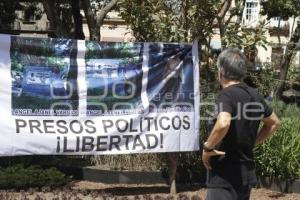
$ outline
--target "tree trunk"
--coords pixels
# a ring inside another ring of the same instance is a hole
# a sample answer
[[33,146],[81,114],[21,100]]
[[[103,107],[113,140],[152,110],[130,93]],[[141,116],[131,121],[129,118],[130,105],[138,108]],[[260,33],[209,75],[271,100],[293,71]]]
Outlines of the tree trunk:
[[82,15],[80,13],[80,7],[79,5],[80,1],[78,0],[71,0],[72,13],[73,15],[74,23],[75,27],[74,36],[75,39],[85,39],[85,36],[83,30],[83,24]]
[[178,153],[168,153],[167,156],[168,156],[169,164],[169,177],[170,193],[172,194],[176,194],[177,190],[176,192],[176,176],[178,160]]
[[225,35],[226,29],[225,21],[225,17],[230,8],[231,8],[232,0],[225,0],[222,5],[221,9],[219,11],[217,18],[220,34],[221,42],[222,46],[221,49],[223,50],[228,45],[224,44],[223,40]]
[[82,0],[82,6],[84,11],[88,26],[90,34],[90,40],[93,40],[100,41],[101,38],[100,33],[100,28],[97,23],[95,15],[97,14],[93,12],[91,8],[90,1],[91,0]]
[[293,52],[291,52],[291,50],[286,49],[286,51],[290,51],[289,52],[285,54],[285,57],[283,63],[281,65],[279,77],[279,83],[278,83],[276,88],[275,95],[276,99],[280,99],[282,98],[282,94],[285,86],[285,83],[288,72],[289,66],[293,56]]
[[85,17],[86,17],[89,29],[90,35],[90,40],[94,40],[99,41],[101,40],[100,29],[103,24],[104,20],[104,19],[109,11],[111,11],[118,1],[116,0],[111,0],[110,3],[109,3],[100,10],[98,15],[92,11],[91,7],[90,2],[89,0],[82,0],[82,6],[85,13]]
[[[236,22],[237,24],[241,24],[242,22],[244,10],[245,8],[246,0],[243,0],[239,3],[241,3],[240,7],[241,6],[238,14]],[[236,0],[235,3],[237,6],[238,2],[238,1]]]
[[100,10],[99,14],[96,19],[97,19],[97,24],[101,27],[103,24],[105,18],[108,12],[109,12],[114,8],[118,1],[119,0],[111,0],[110,3],[109,3]]
[[184,42],[188,42],[189,25],[188,20],[189,2],[188,0],[186,1],[182,1],[182,24],[183,30],[185,30],[183,34],[184,34],[183,42],[184,40]]
[[55,1],[51,1],[45,0],[42,1],[45,12],[50,23],[50,30],[54,31],[54,33],[48,35],[51,37],[66,37],[68,36],[67,32],[63,26],[61,22],[59,14],[56,11],[55,5]]
[[280,70],[279,78],[279,82],[277,85],[275,93],[275,97],[278,99],[280,99],[282,98],[282,94],[284,89],[290,63],[297,47],[299,46],[300,38],[300,22],[298,22],[296,29],[291,37],[291,38],[288,44],[287,45],[283,62],[281,65]]
[[226,29],[225,31],[225,26],[223,20],[224,19],[218,19],[219,29],[220,33],[221,45],[221,50],[224,50],[225,49],[227,45],[224,41],[225,33]]
[[281,18],[279,18],[278,24],[277,35],[279,46],[281,44],[281,40],[280,31],[279,32],[281,23]]
[[220,9],[218,14],[218,18],[223,19],[224,19],[227,13],[231,6],[232,2],[232,0],[224,0],[224,1],[221,8]]

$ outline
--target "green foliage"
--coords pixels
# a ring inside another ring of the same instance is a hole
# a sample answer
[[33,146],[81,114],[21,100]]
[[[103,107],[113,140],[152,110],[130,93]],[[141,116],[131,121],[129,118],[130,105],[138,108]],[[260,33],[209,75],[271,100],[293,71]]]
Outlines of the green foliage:
[[[241,26],[241,18],[244,8],[245,2],[240,0],[235,1],[235,7],[229,9],[225,13],[227,17],[222,17],[222,9],[227,10],[222,7],[226,4],[224,0],[201,0],[197,1],[189,0],[188,1],[156,0],[138,1],[140,0],[124,1],[118,4],[119,11],[121,16],[130,27],[137,41],[157,41],[180,42],[190,42],[196,38],[198,39],[200,44],[206,47],[202,52],[200,80],[209,92],[215,90],[212,85],[216,85],[216,71],[215,61],[210,62],[213,58],[210,42],[213,36],[216,35],[216,29],[219,29],[222,45],[222,47],[236,47],[242,49],[247,49],[252,50],[260,46],[266,48],[267,42],[266,34],[267,28],[266,22],[262,21],[259,26],[254,29],[246,29]],[[231,21],[235,16],[237,19],[237,24]],[[207,87],[207,83],[212,84]]]
[[198,1],[189,0],[187,1],[179,0],[181,1],[155,0],[141,1],[137,0],[129,1],[124,1],[119,2],[119,9],[121,17],[129,24],[137,41],[164,41],[189,42],[196,38],[205,44],[208,44],[208,39],[213,33],[213,22],[216,17],[222,2],[221,0],[207,1],[202,0]]
[[257,27],[253,29],[245,28],[242,27],[240,23],[230,24],[226,30],[225,35],[223,43],[224,43],[229,47],[237,47],[241,49],[249,49],[256,48],[259,46],[261,46],[266,49],[266,45],[268,44],[266,35],[267,29],[267,22],[265,21],[261,21]]
[[[203,64],[200,69],[200,82],[201,90],[204,86],[206,89],[207,85],[210,89],[212,84],[217,85],[218,79],[217,81],[218,71],[216,61],[214,63],[209,65],[207,64]],[[201,91],[203,95],[207,94],[209,91],[203,91],[203,90]],[[209,84],[211,85],[208,85]]]
[[22,165],[15,165],[8,167],[4,168],[0,168],[0,189],[24,189],[36,187],[42,187],[46,186],[51,187],[58,187],[66,185],[71,179],[55,168],[42,169],[41,167],[37,166],[30,166],[26,168]]
[[263,7],[262,15],[263,14],[268,16],[268,18],[276,17],[280,17],[285,20],[286,20],[290,17],[294,17],[293,16],[297,17],[299,15],[300,9],[300,5],[298,0],[270,0],[266,1],[262,1],[261,3]]
[[266,176],[279,178],[290,179],[300,179],[300,126],[299,122],[300,120],[299,116],[300,108],[296,105],[288,105],[281,101],[275,101],[271,104],[274,111],[281,119],[281,126],[279,130],[275,133],[273,137],[266,142],[256,147],[255,152],[256,161],[257,165],[257,171],[258,175],[262,176]]
[[39,3],[37,2],[27,2],[23,4],[22,5],[24,12],[24,19],[22,20],[26,21],[30,21],[30,17],[32,16],[35,16],[36,19],[40,19],[42,17],[43,11],[38,7]]
[[265,63],[259,73],[250,73],[249,76],[260,92],[265,96],[269,96],[272,91],[274,91],[274,89],[278,81],[277,80],[278,76],[274,69],[274,66],[270,63]]
[[[300,176],[300,126],[299,122],[300,120],[299,115],[298,117],[288,118],[286,117],[281,119],[282,123],[281,127],[271,139],[264,143],[258,146],[255,150],[255,155],[257,166],[257,171],[258,175],[263,176],[279,178],[290,179],[298,179]],[[298,114],[300,110],[298,107]]]
[[11,26],[12,24],[15,20],[17,16],[16,15],[14,11],[15,11],[17,7],[18,1],[13,1],[3,0],[5,1],[0,1],[0,30],[2,33],[11,29]]
[[[289,86],[292,86],[293,83],[298,83],[299,86],[300,82],[300,66],[296,64],[292,63],[289,68],[287,76],[287,79],[289,82],[290,83]],[[296,59],[300,58],[296,56],[294,58]]]
[[[274,110],[275,113],[282,118],[298,118],[299,120],[300,107],[295,104],[288,104],[288,105],[281,101],[276,101],[272,102],[272,105],[271,105]],[[299,123],[298,121],[297,123]]]
[[[285,81],[287,80],[287,76],[291,63],[292,58],[296,53],[299,49],[299,45],[298,45],[300,37],[300,27],[299,29],[300,22],[295,19],[300,15],[300,5],[298,0],[269,0],[262,2],[263,11],[262,9],[262,14],[266,15],[269,19],[275,17],[279,17],[280,19],[287,20],[291,17],[293,17],[295,22],[291,25],[293,28],[296,27],[290,34],[289,40],[286,47],[284,58],[284,62],[282,62],[280,70],[280,74],[279,76],[281,81],[277,83],[275,95],[278,99],[282,98],[282,93],[285,87]],[[297,27],[296,24],[294,24],[297,23]]]
[[12,61],[11,69],[16,71],[23,72],[23,67],[27,65],[53,66],[57,66],[61,69],[67,65],[68,65],[67,60],[66,62],[65,57],[70,56],[72,43],[71,40],[59,39],[53,40],[55,39],[37,39],[18,37],[13,37],[11,45],[11,63]]
[[111,42],[104,43],[100,43],[93,41],[87,41],[86,44],[87,51],[85,56],[86,60],[92,59],[103,58],[113,58],[124,59],[124,62],[128,60],[125,60],[129,58],[129,57],[134,58],[134,62],[138,62],[137,61],[141,62],[141,60],[137,60],[138,56],[139,58],[140,51],[138,50],[142,47],[138,44],[134,43],[109,43]]
[[27,168],[31,166],[41,166],[41,168],[46,169],[50,168],[54,166],[60,169],[64,169],[70,166],[73,166],[82,167],[90,165],[88,158],[85,156],[80,156],[76,155],[72,156],[68,155],[34,155],[28,156],[3,157],[0,158],[0,165],[3,169],[8,168],[14,166],[24,166],[24,168]]

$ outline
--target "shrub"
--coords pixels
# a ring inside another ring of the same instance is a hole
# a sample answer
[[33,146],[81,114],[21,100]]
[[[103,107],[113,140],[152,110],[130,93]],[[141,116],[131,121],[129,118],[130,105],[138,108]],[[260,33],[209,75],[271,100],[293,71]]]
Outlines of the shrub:
[[284,102],[280,101],[273,101],[271,106],[274,110],[274,112],[281,118],[285,118],[283,117],[290,118],[295,118],[299,117],[300,109],[300,107],[295,104],[285,104]]
[[249,76],[253,83],[263,95],[268,96],[272,90],[273,91],[276,86],[278,82],[277,80],[278,76],[274,68],[273,64],[267,63],[265,63],[259,73],[250,73]]
[[281,119],[282,124],[279,130],[275,133],[273,137],[266,142],[256,147],[255,152],[255,156],[257,167],[257,172],[259,176],[263,176],[279,178],[290,179],[296,179],[300,177],[300,123],[299,125],[300,118],[298,117],[288,118],[286,117]]
[[37,166],[30,166],[26,168],[22,164],[15,165],[8,167],[4,168],[0,168],[0,189],[24,189],[37,187],[40,188],[45,186],[53,188],[62,186],[70,182],[71,178],[67,177],[61,172],[55,168],[42,169],[41,167]]

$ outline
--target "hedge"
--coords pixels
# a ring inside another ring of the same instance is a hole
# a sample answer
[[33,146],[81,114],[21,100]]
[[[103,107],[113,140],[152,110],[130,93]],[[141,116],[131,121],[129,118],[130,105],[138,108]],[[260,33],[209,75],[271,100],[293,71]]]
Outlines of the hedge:
[[280,117],[281,121],[281,126],[277,132],[270,139],[264,143],[256,147],[255,152],[256,161],[257,167],[257,172],[259,176],[264,176],[276,178],[291,179],[300,179],[300,118],[299,114],[300,112],[300,108],[296,105],[287,105],[280,101],[274,101],[272,106],[276,114]]
[[0,189],[21,189],[36,188],[47,187],[54,188],[66,185],[67,183],[71,181],[71,178],[66,176],[60,171],[53,167],[46,169],[44,169],[39,166],[33,166],[25,167],[21,164],[17,164],[3,168],[2,166],[0,169]]

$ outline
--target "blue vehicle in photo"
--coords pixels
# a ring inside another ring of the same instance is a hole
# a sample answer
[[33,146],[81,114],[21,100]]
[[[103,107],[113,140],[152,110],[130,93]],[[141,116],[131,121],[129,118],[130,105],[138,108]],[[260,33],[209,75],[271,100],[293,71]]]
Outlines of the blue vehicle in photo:
[[87,76],[88,88],[90,89],[107,90],[112,92],[113,88],[118,95],[125,95],[129,87],[123,81],[131,81],[135,84],[134,80],[139,73],[136,67],[135,67],[130,63],[126,63],[121,59],[92,59],[87,62],[87,66],[86,70]]
[[[123,77],[118,74],[118,69],[119,65],[122,60],[118,59],[94,59],[88,61],[86,70],[87,76],[87,83],[88,89],[93,90],[98,90],[102,92],[99,92],[105,94],[105,91],[112,91],[113,89],[113,85],[118,83],[122,81]],[[124,89],[120,88],[122,89],[118,89],[119,91]]]
[[[106,86],[104,85],[108,85],[111,87],[112,83],[123,79],[123,77],[119,76],[118,72],[119,64],[123,61],[120,59],[92,59],[87,62],[87,70],[86,68],[87,77],[89,88],[100,88]],[[108,83],[103,82],[106,80],[110,82]]]
[[24,93],[31,96],[37,96],[52,97],[52,95],[61,96],[63,96],[62,97],[66,95],[67,88],[67,84],[66,75],[64,71],[60,71],[58,67],[53,67],[31,66],[25,66],[24,69],[23,73],[22,88],[22,93]]

